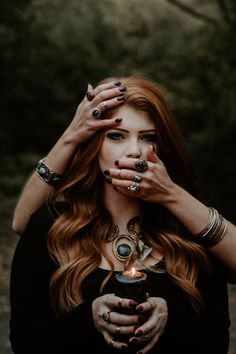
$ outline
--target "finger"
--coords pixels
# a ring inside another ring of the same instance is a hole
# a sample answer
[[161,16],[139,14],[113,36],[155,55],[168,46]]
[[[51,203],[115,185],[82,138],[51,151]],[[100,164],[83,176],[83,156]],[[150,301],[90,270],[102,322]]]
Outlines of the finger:
[[155,153],[155,149],[154,145],[149,145],[147,152],[147,160],[151,162],[156,163],[161,162],[161,161],[157,155]]
[[[137,171],[136,163],[139,161],[140,161],[140,159],[132,158],[126,159],[128,158],[124,158],[119,160],[114,161],[114,164],[117,168],[122,169],[130,169],[134,171]],[[149,169],[149,164],[148,167]],[[139,170],[138,172],[140,172]]]
[[119,313],[118,310],[116,311],[111,311],[110,314],[110,323],[115,324],[113,325],[132,326],[133,330],[133,334],[137,326],[139,326],[145,322],[146,321],[146,317],[141,315],[135,314],[134,315],[128,314]]
[[117,126],[122,122],[122,118],[113,118],[115,119],[101,120],[94,120],[94,122],[91,122],[90,125],[90,129],[94,131],[96,131],[102,129],[107,129],[112,127]]
[[111,334],[106,333],[105,335],[104,333],[104,338],[108,344],[111,348],[122,349],[126,349],[128,347],[127,343],[123,342],[121,342],[114,340],[114,338],[109,335]]
[[[134,181],[140,183],[143,179],[143,178],[142,174],[131,170],[125,169],[118,169],[110,168],[106,170],[105,169],[104,173],[114,179],[121,179]],[[137,177],[138,176],[140,177]]]
[[102,91],[107,90],[114,88],[120,87],[123,84],[119,81],[115,82],[112,81],[110,82],[99,85],[94,88],[94,92],[96,96],[97,95]]
[[113,325],[109,327],[109,332],[113,334],[128,335],[133,335],[134,332],[137,326],[132,326],[117,324],[118,325]]
[[102,102],[105,101],[107,101],[113,98],[118,97],[124,95],[124,91],[125,93],[127,90],[126,88],[122,87],[117,88],[117,87],[115,88],[111,88],[107,90],[104,90],[97,94],[94,100],[94,103],[97,105]]
[[108,307],[113,308],[113,309],[116,308],[116,309],[119,308],[134,309],[138,304],[137,302],[132,300],[132,299],[123,298],[116,296],[112,294],[108,294],[105,301],[106,301]]
[[[104,112],[107,110],[112,109],[121,104],[124,102],[125,98],[123,95],[119,95],[118,97],[112,98],[108,100],[103,101],[97,104],[96,103],[94,98],[94,100],[93,103],[97,105],[96,106],[94,109],[97,108],[103,113]],[[100,118],[101,119],[103,119],[102,115]],[[93,108],[92,110],[93,112]]]
[[91,84],[89,82],[88,85],[86,93],[86,97],[88,101],[92,101],[94,99],[95,95],[93,91],[93,88]]

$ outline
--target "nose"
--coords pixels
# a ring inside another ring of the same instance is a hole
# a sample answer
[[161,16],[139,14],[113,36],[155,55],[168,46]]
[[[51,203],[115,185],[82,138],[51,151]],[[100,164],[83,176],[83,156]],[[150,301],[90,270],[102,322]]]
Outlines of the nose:
[[129,141],[129,144],[126,152],[126,156],[128,157],[139,158],[142,154],[141,149],[139,145],[137,140],[136,139],[132,139],[134,140]]

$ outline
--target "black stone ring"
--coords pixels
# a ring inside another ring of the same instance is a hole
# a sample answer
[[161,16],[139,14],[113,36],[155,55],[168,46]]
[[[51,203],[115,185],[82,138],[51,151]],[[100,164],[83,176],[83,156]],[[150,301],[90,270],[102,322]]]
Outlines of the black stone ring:
[[148,165],[147,161],[141,159],[139,160],[135,163],[135,167],[138,172],[143,172],[147,171],[148,167]]
[[96,118],[94,119],[99,119],[99,117],[100,117],[102,113],[98,107],[97,107],[93,109],[91,114]]

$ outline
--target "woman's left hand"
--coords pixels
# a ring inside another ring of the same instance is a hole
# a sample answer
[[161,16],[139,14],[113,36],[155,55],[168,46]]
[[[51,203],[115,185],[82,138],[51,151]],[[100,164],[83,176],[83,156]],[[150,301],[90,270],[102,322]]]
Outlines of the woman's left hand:
[[168,314],[168,310],[166,301],[162,298],[158,297],[149,297],[146,302],[142,303],[137,306],[136,310],[140,315],[144,315],[147,319],[146,322],[137,328],[134,333],[134,336],[130,338],[129,343],[137,345],[138,344],[143,343],[143,348],[138,352],[143,354],[148,353],[153,347],[156,343],[163,332],[165,328],[167,322]]
[[[115,189],[122,194],[140,198],[146,201],[163,204],[171,198],[172,191],[175,184],[171,179],[164,164],[155,153],[152,146],[150,145],[147,152],[147,161],[141,158],[147,165],[147,169],[143,171],[137,171],[137,162],[141,160],[137,158],[123,158],[114,162],[116,167],[109,169],[109,179]],[[105,171],[105,175],[107,175],[108,171]]]

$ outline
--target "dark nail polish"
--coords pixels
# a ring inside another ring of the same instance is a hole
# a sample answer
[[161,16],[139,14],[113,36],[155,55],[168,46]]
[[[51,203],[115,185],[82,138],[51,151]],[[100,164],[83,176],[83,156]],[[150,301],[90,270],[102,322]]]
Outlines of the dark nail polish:
[[113,186],[113,188],[116,192],[117,190],[118,192],[117,187]]
[[136,344],[140,341],[136,338],[132,338],[130,341],[131,344]]
[[106,180],[108,181],[107,182],[110,184],[112,184],[112,179],[110,178]]
[[122,118],[119,118],[115,119],[116,124],[117,123],[120,123],[122,120]]
[[129,302],[129,306],[133,308],[137,306],[138,304],[138,303],[132,300],[130,301]]
[[121,85],[121,82],[119,81],[115,82],[114,81],[114,85],[119,86]]
[[136,334],[134,335],[138,337],[139,337],[143,335],[143,331],[142,330],[138,330]]
[[117,166],[119,165],[119,160],[117,160],[113,163]]
[[125,100],[125,97],[123,96],[121,96],[116,99],[119,101],[121,101]]
[[126,345],[122,345],[121,348],[123,350],[127,349],[129,347]]
[[155,147],[156,146],[152,145],[153,152],[155,152]]
[[119,88],[119,91],[122,92],[126,92],[127,90],[127,88],[123,87],[125,88]]
[[137,313],[138,311],[139,313],[143,311],[143,307],[142,306],[138,306],[136,309]]
[[106,175],[110,175],[110,171],[108,170],[104,170],[103,174],[104,173]]

